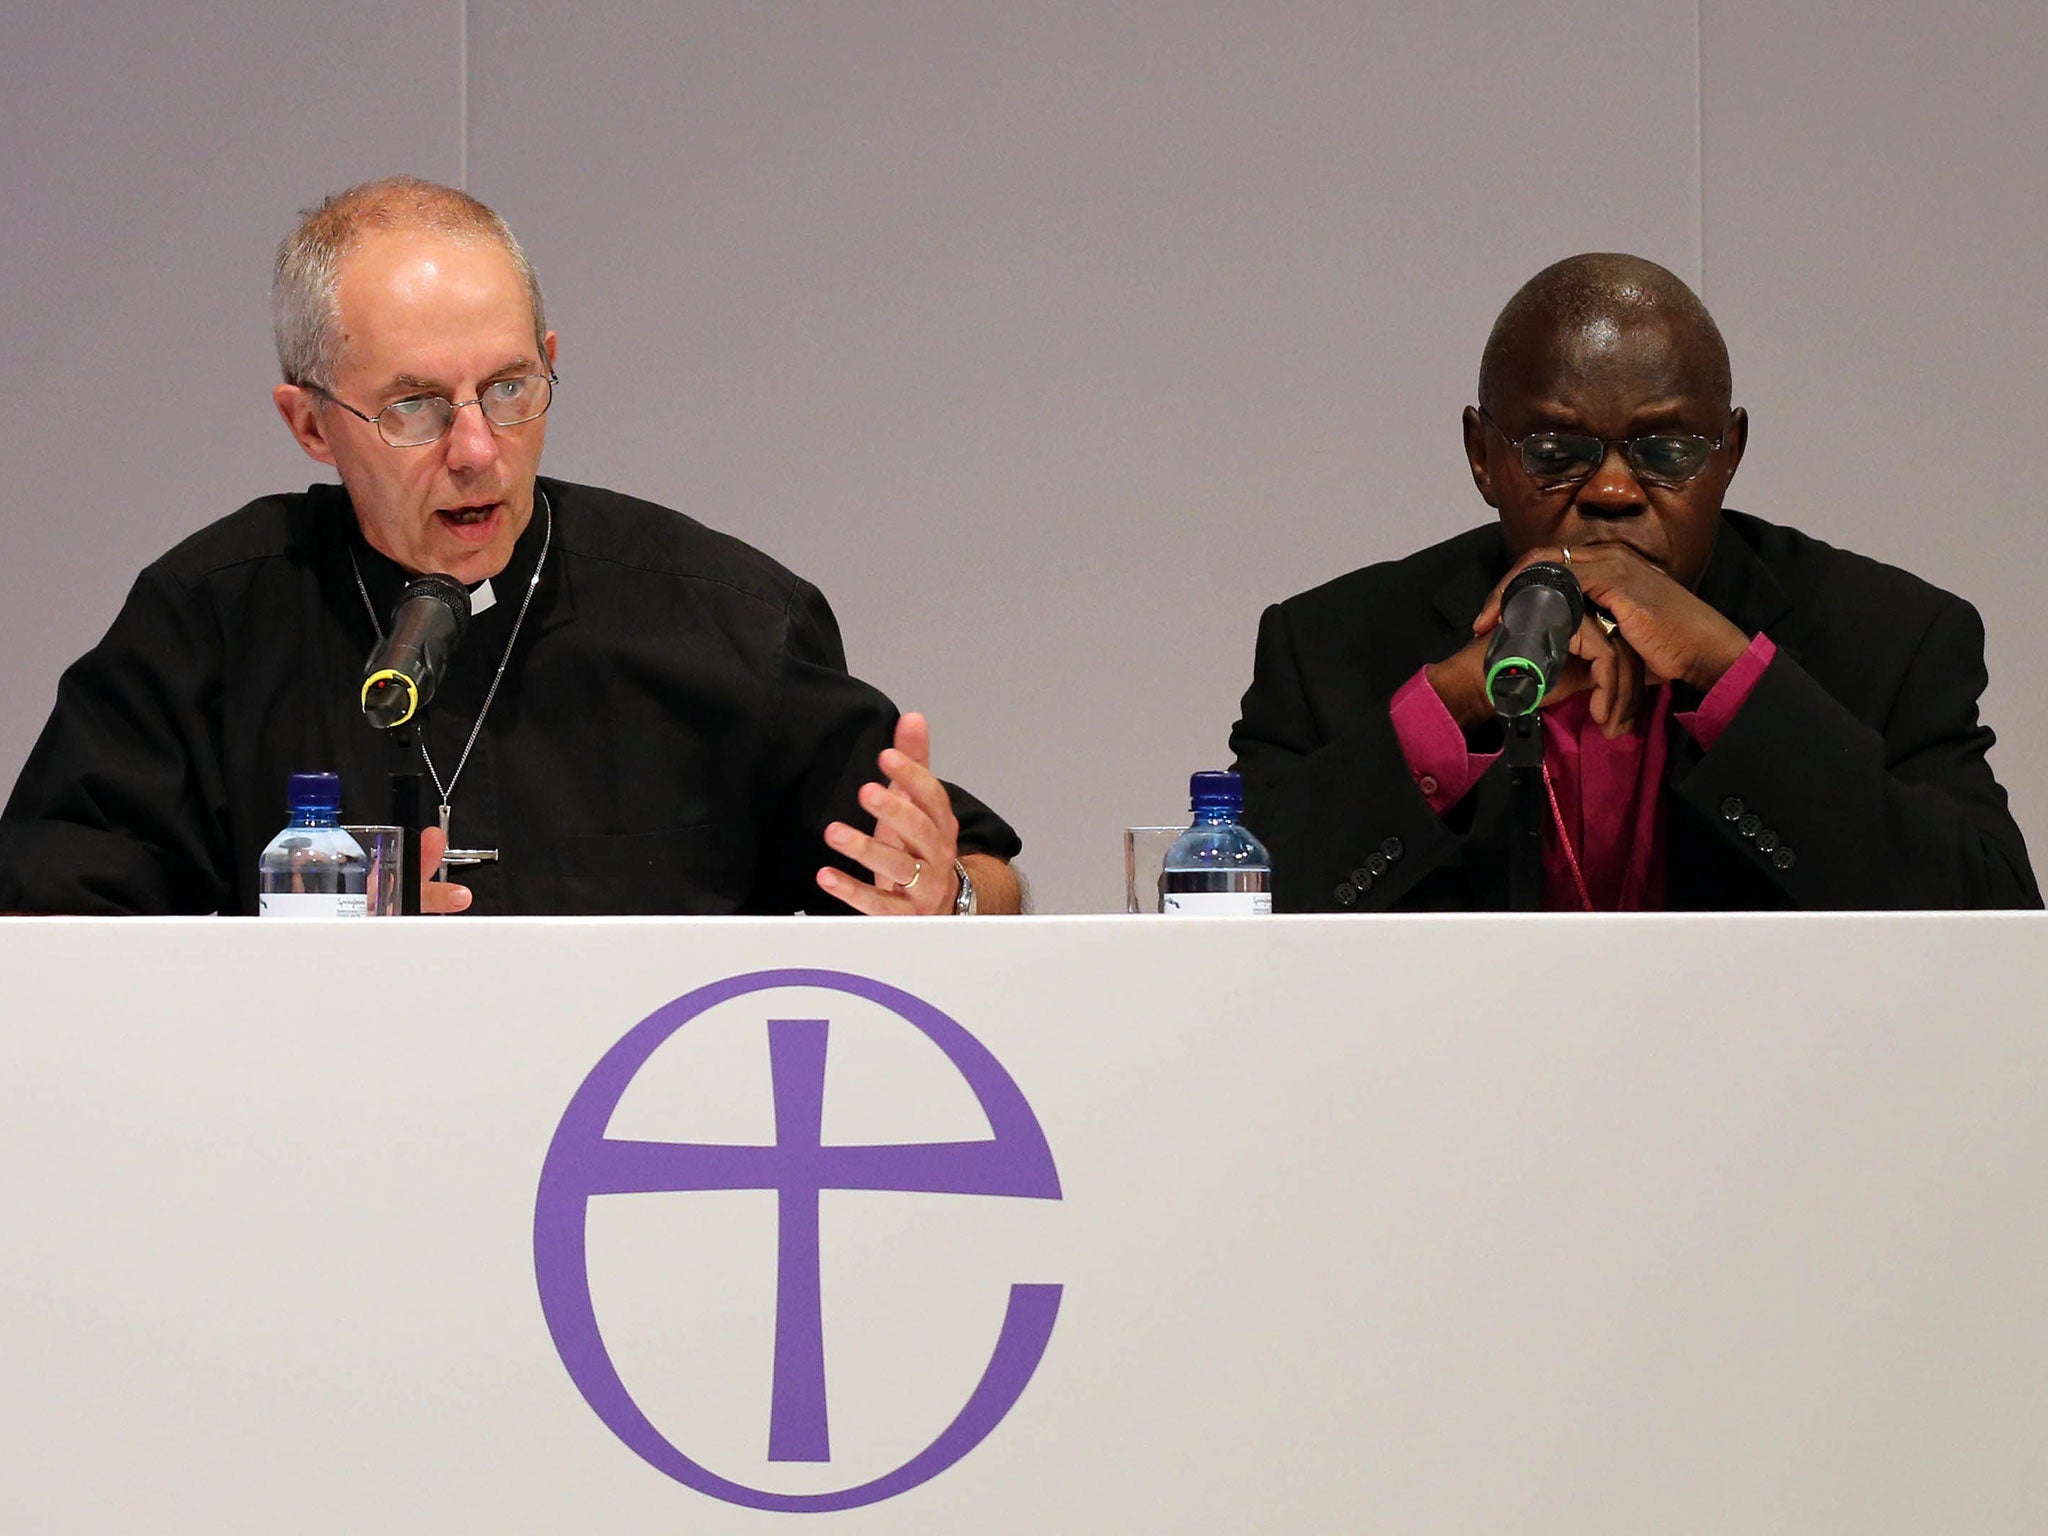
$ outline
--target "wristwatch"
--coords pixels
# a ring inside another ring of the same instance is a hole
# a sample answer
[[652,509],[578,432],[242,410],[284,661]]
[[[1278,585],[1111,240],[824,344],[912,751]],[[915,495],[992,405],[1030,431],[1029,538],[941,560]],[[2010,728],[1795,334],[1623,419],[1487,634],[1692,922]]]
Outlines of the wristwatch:
[[953,908],[953,916],[976,915],[979,910],[977,893],[968,871],[962,862],[956,857],[953,866],[959,889]]

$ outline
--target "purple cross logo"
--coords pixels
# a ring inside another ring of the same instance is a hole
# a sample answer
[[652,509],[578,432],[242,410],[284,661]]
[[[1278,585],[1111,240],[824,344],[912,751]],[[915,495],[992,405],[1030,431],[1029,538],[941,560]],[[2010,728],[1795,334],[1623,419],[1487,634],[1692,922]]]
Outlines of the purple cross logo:
[[[747,1487],[710,1471],[672,1446],[635,1403],[608,1354],[595,1316],[587,1264],[586,1220],[592,1196],[712,1190],[773,1190],[778,1204],[778,1257],[768,1459],[782,1463],[831,1460],[821,1296],[819,1210],[821,1190],[841,1189],[1060,1199],[1058,1176],[1042,1130],[1016,1083],[990,1052],[950,1016],[898,988],[840,971],[795,969],[749,973],[704,986],[656,1010],[609,1050],[572,1096],[546,1155],[536,1202],[534,1237],[536,1275],[542,1308],[558,1352],[581,1394],[613,1433],[649,1464],[692,1489],[739,1505],[775,1511],[818,1512],[853,1508],[887,1499],[927,1481],[975,1449],[1016,1403],[1044,1354],[1057,1317],[1062,1286],[1014,1283],[990,1361],[966,1403],[932,1443],[893,1471],[855,1487],[820,1493],[775,1493]],[[770,1146],[619,1140],[606,1132],[626,1088],[659,1046],[699,1015],[734,998],[788,987],[835,992],[876,1003],[917,1028],[945,1054],[976,1096],[992,1130],[990,1139],[965,1142],[830,1146],[821,1141],[828,1019],[769,1017],[768,1026],[776,1141]]]

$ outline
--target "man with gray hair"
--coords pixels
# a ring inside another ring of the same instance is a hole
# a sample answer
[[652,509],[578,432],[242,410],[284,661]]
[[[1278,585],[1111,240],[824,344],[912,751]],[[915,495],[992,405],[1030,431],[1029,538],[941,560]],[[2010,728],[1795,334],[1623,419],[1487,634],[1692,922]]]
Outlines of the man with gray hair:
[[[331,768],[345,785],[344,821],[383,821],[388,773],[422,769],[441,812],[423,835],[423,867],[435,871],[453,838],[477,851],[462,878],[425,884],[427,910],[523,913],[848,911],[912,915],[1017,910],[1016,834],[984,805],[932,776],[928,726],[849,674],[834,619],[821,594],[764,555],[683,515],[629,497],[538,475],[558,351],[531,265],[501,218],[467,193],[402,176],[351,187],[308,212],[277,253],[272,310],[283,377],[274,404],[298,444],[341,482],[262,499],[195,534],[143,572],[105,639],[64,674],[55,709],[0,819],[0,910],[105,913],[254,913],[258,855],[281,823],[289,774]],[[419,724],[408,762],[365,720],[356,689],[402,590],[420,575],[442,574],[470,589],[473,618]]]

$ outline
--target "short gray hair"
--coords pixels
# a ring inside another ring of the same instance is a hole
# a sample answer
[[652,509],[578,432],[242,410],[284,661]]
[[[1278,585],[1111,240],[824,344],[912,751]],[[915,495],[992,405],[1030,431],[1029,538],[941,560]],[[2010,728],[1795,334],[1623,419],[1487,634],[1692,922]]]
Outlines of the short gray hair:
[[505,250],[526,285],[532,312],[537,355],[544,363],[546,326],[541,288],[532,266],[506,222],[492,209],[461,190],[408,176],[395,176],[359,183],[302,212],[299,223],[280,245],[275,258],[271,299],[274,339],[284,379],[292,384],[331,392],[346,340],[341,328],[338,286],[338,268],[370,232],[395,229],[426,231],[463,243],[491,242]]

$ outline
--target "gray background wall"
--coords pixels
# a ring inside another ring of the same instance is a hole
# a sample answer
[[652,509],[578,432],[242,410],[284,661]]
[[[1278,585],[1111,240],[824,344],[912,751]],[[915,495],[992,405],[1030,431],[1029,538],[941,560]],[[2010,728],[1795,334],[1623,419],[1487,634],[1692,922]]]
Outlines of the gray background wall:
[[1177,817],[1189,769],[1222,765],[1262,606],[1357,564],[1403,552],[1485,516],[1461,464],[1457,425],[1490,317],[1523,277],[1578,249],[1632,249],[1696,282],[1725,327],[1754,440],[1730,502],[1910,567],[1978,602],[1989,624],[1998,767],[2037,850],[2048,848],[2048,705],[2032,686],[2048,321],[2040,296],[2048,218],[2048,5],[2018,0],[1932,10],[1911,0],[1787,8],[1754,0],[1550,0],[1537,4],[936,3],[543,5],[534,0],[365,1],[345,7],[228,0],[171,15],[94,0],[57,9],[7,0],[0,63],[0,294],[14,355],[0,375],[2,781],[27,753],[63,665],[102,631],[136,569],[184,533],[255,495],[319,477],[273,419],[265,296],[269,253],[301,205],[356,179],[400,169],[464,183],[512,220],[540,268],[564,351],[546,468],[678,505],[811,575],[836,603],[855,669],[934,718],[938,763],[1017,820],[1042,911],[1117,909],[1120,826]]

